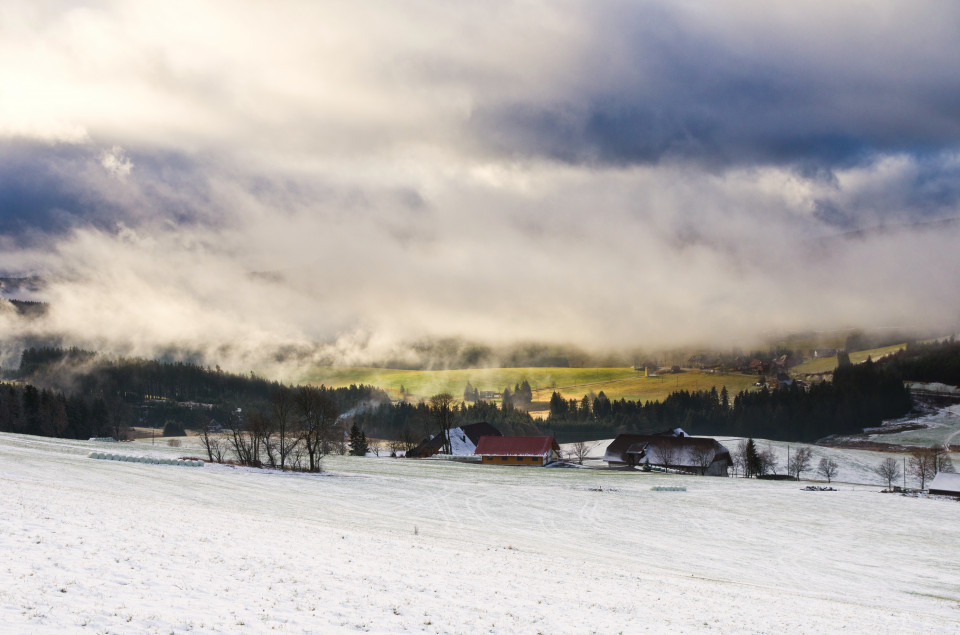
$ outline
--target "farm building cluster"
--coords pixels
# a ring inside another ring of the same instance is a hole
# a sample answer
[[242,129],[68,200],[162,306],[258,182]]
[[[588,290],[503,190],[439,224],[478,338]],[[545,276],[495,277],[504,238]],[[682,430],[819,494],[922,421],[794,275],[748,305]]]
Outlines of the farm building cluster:
[[[689,436],[680,427],[657,434],[644,435],[634,434],[622,434],[616,437],[605,450],[604,459],[608,466],[629,468],[644,467],[658,468],[711,476],[727,476],[732,463],[730,451],[715,439]],[[505,436],[489,423],[481,422],[449,430],[449,454],[455,456],[479,456],[483,464],[526,466],[543,466],[562,461],[564,455],[553,436]],[[425,458],[441,453],[445,445],[442,434],[429,436],[405,455],[412,458]]]

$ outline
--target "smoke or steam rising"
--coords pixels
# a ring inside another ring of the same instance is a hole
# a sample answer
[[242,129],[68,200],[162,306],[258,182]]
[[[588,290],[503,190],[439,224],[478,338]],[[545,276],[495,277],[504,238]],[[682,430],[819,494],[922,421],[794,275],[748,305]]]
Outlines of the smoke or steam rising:
[[867,16],[833,3],[804,3],[804,10],[758,11],[759,3],[739,2],[695,9],[681,2],[491,2],[452,10],[443,3],[288,3],[283,11],[257,3],[100,3],[82,8],[14,1],[0,13],[0,160],[0,272],[40,274],[48,281],[49,315],[32,323],[0,310],[0,342],[51,334],[66,344],[146,356],[178,350],[238,370],[306,360],[355,364],[416,355],[406,345],[422,337],[458,337],[495,344],[517,341],[567,342],[593,350],[655,349],[689,343],[748,344],[764,333],[852,326],[949,330],[957,327],[960,299],[951,289],[960,272],[960,225],[938,222],[960,216],[960,133],[951,106],[960,100],[957,59],[956,9],[942,4],[893,2]]

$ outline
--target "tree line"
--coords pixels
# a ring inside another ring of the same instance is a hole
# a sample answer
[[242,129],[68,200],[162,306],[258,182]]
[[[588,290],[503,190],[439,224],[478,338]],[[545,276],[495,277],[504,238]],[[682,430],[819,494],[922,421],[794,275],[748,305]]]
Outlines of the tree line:
[[908,343],[906,348],[882,360],[883,364],[894,369],[906,379],[921,382],[937,382],[960,387],[960,343],[950,338],[946,340],[927,343]]
[[591,400],[588,395],[579,400],[566,400],[556,391],[551,397],[548,418],[541,427],[551,430],[559,438],[571,441],[628,433],[653,433],[680,426],[689,434],[755,437],[786,441],[812,441],[829,435],[860,433],[864,428],[879,426],[882,420],[902,416],[912,408],[911,396],[895,368],[878,365],[869,360],[863,364],[839,366],[835,371],[832,382],[820,382],[805,389],[794,383],[788,387],[739,393],[731,400],[726,388],[675,392],[662,401],[609,400],[602,391]]

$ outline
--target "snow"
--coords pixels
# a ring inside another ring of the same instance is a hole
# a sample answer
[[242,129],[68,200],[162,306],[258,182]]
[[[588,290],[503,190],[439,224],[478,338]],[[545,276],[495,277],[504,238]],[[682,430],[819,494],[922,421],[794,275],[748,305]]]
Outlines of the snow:
[[932,490],[937,490],[960,493],[960,474],[955,473],[939,472],[928,487]]
[[450,430],[449,435],[449,439],[452,455],[473,455],[476,448],[476,446],[461,428],[458,427]]
[[872,433],[865,436],[871,442],[909,446],[949,445],[960,442],[960,404],[943,408],[937,409],[935,412],[918,417],[909,417],[896,420],[895,424],[915,423],[925,426],[919,429],[892,433]]
[[[321,476],[210,465],[196,469],[88,459],[96,443],[0,434],[0,620],[4,633],[102,632],[177,633],[188,632],[446,633],[825,632],[956,632],[960,626],[960,560],[952,556],[960,539],[960,502],[936,497],[914,498],[878,493],[879,486],[833,485],[839,492],[805,492],[795,483],[597,470],[552,470],[382,458],[330,457]],[[122,445],[124,453],[167,459],[199,454],[196,447],[173,448],[142,442]],[[652,487],[686,487],[683,493],[653,492]],[[842,465],[841,469],[856,475],[861,468]]]
[[960,387],[948,385],[937,382],[905,382],[908,387],[912,390],[928,391],[929,392],[949,394],[960,394]]

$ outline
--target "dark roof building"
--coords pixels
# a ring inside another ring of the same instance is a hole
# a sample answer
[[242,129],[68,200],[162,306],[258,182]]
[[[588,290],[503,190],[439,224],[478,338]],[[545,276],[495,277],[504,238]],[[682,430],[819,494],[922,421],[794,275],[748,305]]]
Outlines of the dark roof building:
[[653,435],[621,434],[607,447],[604,458],[610,466],[636,466],[648,463],[652,466],[659,466],[680,471],[713,476],[727,476],[732,462],[728,449],[713,438],[689,437],[679,428],[669,433]]
[[[480,422],[454,428],[449,430],[451,450],[453,455],[473,455],[480,438],[485,437],[499,437],[503,434],[488,422]],[[415,447],[407,452],[406,456],[412,458],[423,458],[432,456],[440,452],[443,448],[443,438],[438,434],[424,439]]]
[[485,436],[480,439],[474,454],[482,455],[482,463],[504,465],[544,465],[560,459],[560,449],[554,438],[549,436],[509,436],[489,437]]

